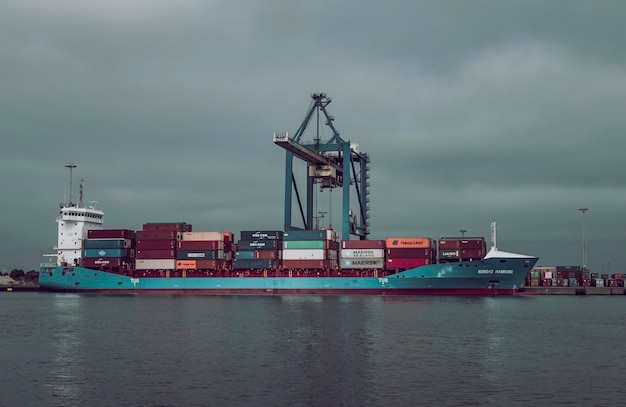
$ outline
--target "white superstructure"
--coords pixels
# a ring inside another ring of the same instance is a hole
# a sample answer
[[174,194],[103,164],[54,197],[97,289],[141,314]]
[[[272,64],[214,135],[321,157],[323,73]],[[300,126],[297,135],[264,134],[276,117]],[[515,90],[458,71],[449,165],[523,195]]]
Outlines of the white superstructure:
[[[104,212],[95,208],[96,202],[91,200],[88,207],[83,207],[83,180],[80,184],[78,203],[73,203],[71,197],[72,173],[72,169],[76,167],[72,162],[65,166],[70,169],[70,197],[69,202],[60,204],[61,209],[56,221],[58,224],[58,233],[57,244],[54,248],[56,252],[56,266],[69,265],[81,266],[83,246],[83,241],[87,238],[88,230],[103,229],[103,220]],[[43,255],[46,257],[51,255]]]
[[103,221],[103,212],[95,208],[95,202],[93,202],[87,207],[70,204],[62,206],[61,210],[56,220],[58,224],[58,239],[55,248],[57,255],[57,265],[81,265],[80,261],[82,257],[83,242],[87,237],[88,230],[95,229],[102,229]]

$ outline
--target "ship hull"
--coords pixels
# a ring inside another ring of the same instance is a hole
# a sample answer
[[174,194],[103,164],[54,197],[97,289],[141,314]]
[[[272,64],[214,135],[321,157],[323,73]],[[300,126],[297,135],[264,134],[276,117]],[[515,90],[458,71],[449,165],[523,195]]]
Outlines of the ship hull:
[[509,259],[495,259],[491,258],[477,261],[428,265],[381,277],[178,277],[135,277],[111,273],[80,267],[54,267],[40,269],[39,283],[41,288],[53,291],[68,292],[118,293],[161,293],[214,295],[235,294],[268,295],[295,294],[314,294],[331,295],[336,294],[376,295],[515,295],[537,258]]

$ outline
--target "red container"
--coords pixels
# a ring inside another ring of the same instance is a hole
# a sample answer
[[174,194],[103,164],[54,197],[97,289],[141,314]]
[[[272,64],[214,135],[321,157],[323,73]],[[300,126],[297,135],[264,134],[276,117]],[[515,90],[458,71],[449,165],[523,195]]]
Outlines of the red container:
[[88,230],[87,235],[87,239],[132,239],[134,233],[132,230],[124,229],[96,229],[92,230]]
[[482,238],[471,238],[469,239],[461,239],[460,242],[460,248],[463,249],[484,249],[486,246],[485,240]]
[[280,259],[279,251],[258,250],[254,252],[254,258],[257,259]]
[[177,242],[177,248],[180,250],[219,250],[224,246],[224,242],[215,240],[207,241],[189,241],[181,240]]
[[460,258],[463,260],[476,259],[481,259],[486,255],[485,250],[481,249],[462,249],[460,254]]
[[136,240],[177,240],[177,231],[157,230],[155,231],[139,231],[135,232],[135,236]]
[[341,248],[344,249],[385,249],[385,240],[345,240],[341,242]]
[[147,223],[143,225],[143,231],[168,231],[183,232],[187,232],[191,230],[191,225],[184,222],[177,222],[173,223]]
[[387,248],[386,253],[388,258],[431,258],[433,253],[432,249],[418,248]]
[[175,250],[136,250],[136,259],[174,259],[176,258],[175,254]]
[[176,248],[176,240],[173,240],[136,240],[136,246],[135,246],[137,250],[172,250]]
[[449,250],[460,249],[460,239],[458,238],[441,238],[438,242],[439,249],[442,250],[442,249]]
[[388,270],[403,269],[408,269],[422,266],[427,265],[432,263],[431,259],[427,258],[387,258],[386,263],[386,269]]

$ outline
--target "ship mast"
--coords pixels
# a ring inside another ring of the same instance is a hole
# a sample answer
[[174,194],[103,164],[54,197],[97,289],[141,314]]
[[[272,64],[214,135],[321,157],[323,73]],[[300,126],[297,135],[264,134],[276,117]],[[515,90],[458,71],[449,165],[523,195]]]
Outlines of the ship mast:
[[492,250],[497,250],[496,243],[496,222],[494,219],[491,224],[491,234]]
[[72,175],[73,169],[77,167],[73,162],[70,162],[64,167],[69,168],[70,175],[69,184],[69,206],[72,206]]

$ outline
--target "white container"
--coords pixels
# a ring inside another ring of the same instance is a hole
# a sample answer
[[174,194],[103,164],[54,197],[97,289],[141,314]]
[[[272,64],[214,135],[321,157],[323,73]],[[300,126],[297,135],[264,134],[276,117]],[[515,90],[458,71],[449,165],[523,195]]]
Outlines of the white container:
[[340,263],[341,269],[383,269],[385,266],[385,260],[382,258],[373,258],[351,259],[347,259],[343,258]]
[[384,258],[385,253],[385,249],[342,249],[340,254],[342,259],[345,258]]
[[189,241],[224,241],[225,232],[217,231],[211,232],[180,232],[178,235],[178,240]]
[[327,251],[322,249],[292,249],[288,250],[282,250],[283,260],[323,260],[327,259]]

